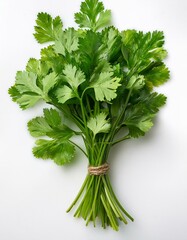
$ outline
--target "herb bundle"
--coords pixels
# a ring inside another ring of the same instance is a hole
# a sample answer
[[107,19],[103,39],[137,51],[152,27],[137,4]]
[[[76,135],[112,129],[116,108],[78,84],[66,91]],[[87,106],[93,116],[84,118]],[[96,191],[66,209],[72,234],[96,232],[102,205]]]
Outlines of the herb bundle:
[[[80,12],[75,14],[75,22],[79,25],[78,29],[70,28],[64,29],[60,17],[52,18],[48,13],[39,13],[37,17],[34,36],[39,43],[52,43],[41,50],[41,56],[39,60],[31,58],[26,65],[26,70],[17,72],[15,84],[9,89],[9,93],[14,101],[23,109],[27,109],[35,105],[38,101],[43,100],[54,108],[43,109],[43,116],[36,117],[28,122],[28,129],[31,135],[38,138],[32,152],[36,158],[51,159],[58,165],[70,163],[74,157],[76,148],[80,149],[86,156],[88,160],[88,173],[82,186],[77,196],[67,211],[70,211],[79,201],[79,204],[74,216],[85,219],[87,225],[91,220],[96,226],[96,218],[100,219],[103,228],[110,225],[114,230],[118,230],[120,220],[127,224],[127,218],[133,221],[133,219],[122,206],[119,202],[112,188],[108,174],[109,167],[107,160],[112,146],[122,141],[143,136],[153,127],[153,120],[160,108],[166,101],[166,96],[154,92],[154,88],[166,82],[169,77],[169,72],[163,61],[167,54],[166,50],[163,48],[164,40],[163,32],[157,31],[145,33],[134,30],[127,30],[121,31],[110,25],[111,17],[111,10],[105,10],[103,4],[97,0],[85,0],[81,5]],[[83,140],[85,145],[84,149],[72,140],[74,136],[80,136]]]

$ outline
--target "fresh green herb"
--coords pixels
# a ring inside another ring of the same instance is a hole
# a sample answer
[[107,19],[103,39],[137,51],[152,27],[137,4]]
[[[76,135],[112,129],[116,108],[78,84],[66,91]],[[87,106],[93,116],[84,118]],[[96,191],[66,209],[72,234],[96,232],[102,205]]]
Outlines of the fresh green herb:
[[[63,29],[63,25],[59,16],[53,19],[48,13],[39,13],[37,17],[34,36],[39,43],[45,43],[50,42],[51,44],[41,50],[41,56],[39,60],[31,58],[28,62],[25,71],[17,71],[15,85],[9,89],[9,93],[14,101],[18,103],[23,110],[35,105],[38,101],[43,100],[54,108],[43,109],[43,116],[37,117],[28,122],[28,129],[31,135],[38,138],[32,152],[36,158],[53,159],[56,164],[61,165],[71,162],[75,154],[75,148],[79,148],[87,157],[90,169],[79,193],[67,211],[71,210],[76,203],[81,200],[74,216],[85,219],[87,225],[91,220],[96,226],[96,218],[100,219],[103,228],[110,225],[114,230],[118,230],[120,220],[127,224],[126,218],[133,219],[120,204],[113,190],[107,173],[108,167],[106,163],[112,146],[122,141],[143,136],[152,128],[155,116],[159,110],[166,102],[166,97],[153,91],[156,87],[166,82],[169,78],[169,72],[163,61],[167,54],[166,50],[163,48],[164,40],[163,32],[157,31],[145,33],[134,30],[126,30],[121,32],[113,26],[110,26],[111,18],[111,11],[105,10],[102,3],[97,0],[85,0],[81,5],[80,12],[75,14],[75,22],[81,27],[77,29],[71,28]],[[74,142],[72,137],[76,135],[82,137],[85,145],[85,150]],[[121,131],[121,138],[117,137]],[[71,127],[73,122],[76,128]]]

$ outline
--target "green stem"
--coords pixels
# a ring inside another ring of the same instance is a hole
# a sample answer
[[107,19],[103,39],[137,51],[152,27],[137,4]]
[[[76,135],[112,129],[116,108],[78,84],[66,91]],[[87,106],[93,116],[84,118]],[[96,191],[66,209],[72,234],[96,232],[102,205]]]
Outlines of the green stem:
[[114,131],[116,130],[118,125],[122,119],[124,114],[130,98],[132,91],[132,89],[130,89],[128,94],[124,105],[123,106],[123,112],[122,110],[116,121],[113,127],[113,130],[112,133],[113,131],[112,138],[114,134],[115,135],[116,132]]
[[85,132],[87,141],[89,141],[90,137],[89,136],[89,131],[88,130],[86,117],[85,108],[84,109],[82,98],[79,97],[80,104],[81,108],[82,116],[83,119]]
[[109,189],[113,196],[116,202],[120,208],[128,218],[132,221],[134,221],[134,220],[130,214],[124,209],[118,200],[115,194],[114,193],[113,189],[110,182],[108,175],[106,175],[107,181],[109,188]]
[[89,176],[92,178],[88,180],[90,180],[88,185],[88,183],[87,184],[88,186],[87,187],[86,192],[83,199],[82,200],[77,210],[74,215],[75,216],[79,216],[80,212],[80,208],[81,210],[83,203],[84,205],[85,200],[88,195],[90,189],[92,185],[94,179],[93,176]]
[[94,198],[91,211],[90,210],[90,214],[86,223],[87,226],[88,224],[89,223],[92,216],[93,216],[93,222],[95,227],[96,213],[96,203],[97,203],[96,201],[98,196],[98,192],[100,184],[101,177],[98,177],[98,180],[96,184],[96,190],[94,194]]
[[104,198],[104,194],[101,195],[101,200],[105,209],[105,210],[107,213],[107,215],[110,221],[111,225],[114,230],[118,231],[118,226],[115,219],[114,220],[114,215],[113,215],[111,210],[109,206],[111,205],[108,205],[105,196]]
[[[133,221],[133,218],[126,212],[117,199],[112,188],[108,175],[100,175],[102,176],[92,175],[88,174],[77,196],[67,211],[70,211],[75,204],[80,200],[78,207],[74,215],[76,217],[81,217],[85,220],[87,225],[92,221],[94,226],[96,226],[96,219],[100,218],[103,229],[104,228],[109,225],[117,232],[119,225],[119,221],[121,221],[125,224],[127,224],[126,216]],[[94,164],[92,166],[99,166],[106,162],[106,153],[108,145],[106,141],[108,136],[106,133],[101,139],[98,135],[94,138],[90,136],[89,142],[86,138],[88,145],[92,147],[89,152],[87,152],[89,162]]]
[[100,160],[98,164],[99,165],[100,165],[105,162],[106,162],[105,156],[105,152],[107,145],[105,142],[106,135],[104,138],[103,136],[103,141],[100,148],[99,156],[99,160]]
[[52,105],[54,106],[65,114],[69,119],[73,121],[82,132],[84,131],[83,123],[81,119],[77,116],[74,115],[67,110],[68,109],[64,107],[66,106],[62,106],[58,104],[55,104],[53,101]]
[[[122,119],[123,117],[127,106],[132,92],[132,89],[130,89],[126,99],[125,103],[123,107],[123,112],[122,110],[120,114],[114,123],[112,127],[111,132],[109,133],[107,141],[110,142],[112,142],[116,133],[117,133],[118,130],[119,132],[118,125]],[[108,158],[109,153],[111,145],[112,144],[109,144],[106,151],[106,158]],[[116,130],[117,128],[117,132]]]
[[88,96],[86,96],[86,101],[88,109],[90,116],[92,116],[92,111],[90,106],[90,102],[89,101]]
[[113,146],[118,143],[128,139],[131,137],[128,135],[125,136],[125,137],[118,139],[117,140],[112,142],[112,146]]
[[109,180],[106,181],[103,177],[103,179],[105,186],[106,196],[107,194],[108,200],[109,200],[113,210],[116,214],[116,216],[120,217],[121,220],[126,224],[127,224],[127,221],[123,215],[118,207],[118,204],[116,204],[116,199],[114,197],[113,190],[112,193],[108,186],[109,182],[108,184]]
[[77,202],[79,199],[84,190],[86,185],[88,181],[89,175],[87,175],[83,183],[81,188],[76,197],[70,206],[67,210],[66,212],[69,212]]
[[68,140],[68,141],[82,151],[86,157],[88,157],[87,153],[77,144],[74,142],[70,140]]

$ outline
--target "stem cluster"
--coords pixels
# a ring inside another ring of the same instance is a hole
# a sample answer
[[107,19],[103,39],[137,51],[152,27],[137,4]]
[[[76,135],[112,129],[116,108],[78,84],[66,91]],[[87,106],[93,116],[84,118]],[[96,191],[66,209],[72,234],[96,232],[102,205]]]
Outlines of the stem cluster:
[[103,228],[106,228],[106,226],[110,226],[117,231],[119,226],[119,220],[127,224],[126,216],[133,221],[133,219],[122,206],[118,200],[112,188],[108,174],[104,175],[96,176],[87,174],[84,182],[77,196],[67,211],[68,213],[78,201],[80,199],[82,199],[74,215],[76,217],[82,217],[86,221],[86,225],[88,225],[90,221],[93,221],[94,226],[96,226],[96,218],[99,217]]

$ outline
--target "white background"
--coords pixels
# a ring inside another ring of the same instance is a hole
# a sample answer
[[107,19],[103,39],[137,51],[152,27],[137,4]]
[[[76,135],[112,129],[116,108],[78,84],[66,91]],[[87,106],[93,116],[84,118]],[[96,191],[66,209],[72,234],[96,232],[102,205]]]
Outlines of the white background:
[[120,144],[114,148],[110,156],[111,169],[110,174],[114,188],[119,199],[135,219],[135,223],[130,223],[126,226],[121,225],[119,232],[115,232],[109,228],[104,231],[99,225],[96,229],[90,225],[86,228],[84,220],[73,218],[73,212],[68,214],[65,211],[76,195],[86,174],[87,161],[78,151],[75,163],[64,167],[58,167],[51,161],[36,160],[30,152],[35,140],[28,134],[26,125],[28,120],[37,115],[42,113],[42,105],[26,111],[21,111],[16,104],[12,102],[7,93],[8,88],[14,83],[15,74],[17,70],[23,70],[27,61],[31,57],[39,58],[40,45],[36,43],[32,34],[36,16],[39,11],[49,12],[53,16],[60,15],[63,20],[65,27],[73,26],[73,13],[79,10],[80,0],[0,0],[0,7],[0,240],[60,240],[64,239],[113,240],[123,239],[130,240],[187,240],[187,230],[187,134],[186,94],[187,84],[186,74],[187,66],[187,0],[125,0],[104,0],[105,6],[113,11],[113,23],[120,29],[133,28],[146,31],[164,30],[166,38],[166,48],[169,52],[169,56],[166,62],[171,71],[171,80],[158,90],[168,96],[167,105],[162,109],[157,118],[153,129],[143,138]]

